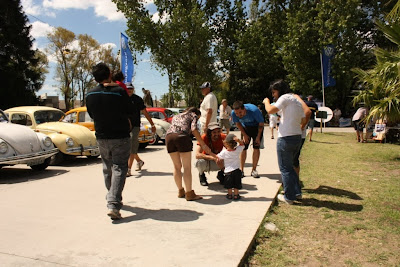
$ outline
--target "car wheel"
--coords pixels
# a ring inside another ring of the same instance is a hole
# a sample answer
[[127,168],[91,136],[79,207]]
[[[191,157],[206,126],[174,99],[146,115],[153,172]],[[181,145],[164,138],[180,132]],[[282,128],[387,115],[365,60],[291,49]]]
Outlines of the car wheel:
[[50,165],[51,157],[47,158],[46,158],[44,162],[40,164],[36,165],[29,166],[34,170],[37,171],[41,171],[44,170]]
[[58,153],[52,156],[50,161],[50,165],[57,165],[61,163],[64,159],[64,154],[62,152],[58,152]]
[[148,143],[151,145],[155,145],[159,143],[160,139],[160,137],[156,134],[155,133],[154,138],[151,142]]
[[149,143],[145,142],[147,143],[139,143],[139,148],[142,149],[146,148]]

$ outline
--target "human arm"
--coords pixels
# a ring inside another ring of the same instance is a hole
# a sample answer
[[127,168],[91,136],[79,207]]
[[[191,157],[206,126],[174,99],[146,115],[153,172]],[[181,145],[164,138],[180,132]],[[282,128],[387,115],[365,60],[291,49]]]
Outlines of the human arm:
[[246,144],[250,142],[250,138],[246,133],[244,128],[240,122],[236,122],[236,126],[241,132],[243,136],[244,140],[244,141]]
[[270,104],[270,102],[269,98],[265,98],[263,101],[263,103],[265,106],[265,110],[266,110],[268,114],[273,114],[278,112],[280,110],[275,106]]
[[205,133],[207,129],[210,122],[212,116],[213,110],[214,109],[211,108],[207,109],[206,120],[205,125],[203,126],[203,130]]
[[296,94],[294,94],[294,97],[301,103],[305,116],[303,119],[302,117],[301,126],[302,131],[307,125],[309,121],[312,114],[312,112],[305,102]]
[[200,143],[197,147],[196,154],[196,159],[214,160],[216,159],[215,157],[210,155],[206,154],[203,153],[204,149],[203,151],[203,147]]
[[213,156],[213,160],[216,155],[213,153],[212,152],[210,148],[206,145],[199,132],[196,128],[195,130],[192,130],[192,133],[198,141],[201,147],[205,152],[211,156]]
[[156,131],[156,128],[153,121],[151,117],[147,111],[145,107],[143,110],[142,108],[142,112],[143,114],[149,122],[151,124],[152,128],[151,128],[153,133],[157,132]]

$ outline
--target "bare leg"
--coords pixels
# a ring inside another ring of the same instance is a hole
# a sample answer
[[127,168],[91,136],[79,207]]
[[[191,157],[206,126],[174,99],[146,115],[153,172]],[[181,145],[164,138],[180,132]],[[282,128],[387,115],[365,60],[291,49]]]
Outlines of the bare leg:
[[180,154],[179,152],[175,152],[173,153],[169,153],[170,156],[173,162],[174,168],[174,179],[178,189],[182,189],[183,188],[182,183],[182,174],[181,170],[182,166]]
[[312,140],[313,129],[309,129],[309,141],[313,141]]
[[256,170],[260,155],[260,149],[253,149],[253,157],[252,170]]
[[241,153],[240,157],[241,163],[241,168],[242,172],[244,171],[244,167],[246,159],[247,154],[247,150],[243,150]]
[[179,154],[182,162],[183,168],[183,178],[185,185],[186,192],[188,192],[192,191],[192,183],[191,164],[191,152],[184,152]]

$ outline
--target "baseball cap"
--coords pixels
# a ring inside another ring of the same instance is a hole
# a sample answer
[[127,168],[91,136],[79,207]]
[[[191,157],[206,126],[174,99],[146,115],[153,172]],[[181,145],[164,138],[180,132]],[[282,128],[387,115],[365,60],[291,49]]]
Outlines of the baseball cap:
[[314,98],[312,97],[314,96],[310,95],[308,96],[307,97],[307,98],[312,99]]
[[201,89],[206,88],[211,88],[211,86],[210,82],[204,82],[200,87]]
[[226,99],[222,99],[221,103],[226,102],[228,101]]
[[128,90],[129,89],[134,89],[133,85],[130,83],[125,83],[125,84]]
[[219,124],[216,122],[211,122],[210,124],[209,122],[208,129],[212,131],[212,130],[219,129],[221,128]]

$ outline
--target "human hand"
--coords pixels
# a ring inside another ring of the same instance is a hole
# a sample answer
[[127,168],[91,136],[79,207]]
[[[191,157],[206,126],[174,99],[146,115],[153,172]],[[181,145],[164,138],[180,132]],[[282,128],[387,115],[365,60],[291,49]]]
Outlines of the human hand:
[[270,104],[270,102],[269,98],[265,98],[263,101],[264,104]]
[[242,137],[244,137],[244,141],[247,145],[250,141],[250,137],[246,134]]

